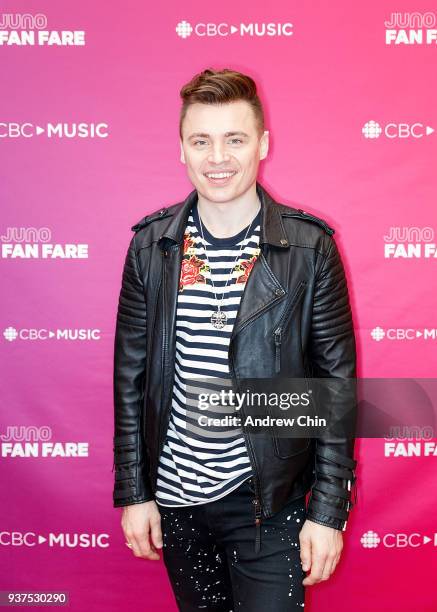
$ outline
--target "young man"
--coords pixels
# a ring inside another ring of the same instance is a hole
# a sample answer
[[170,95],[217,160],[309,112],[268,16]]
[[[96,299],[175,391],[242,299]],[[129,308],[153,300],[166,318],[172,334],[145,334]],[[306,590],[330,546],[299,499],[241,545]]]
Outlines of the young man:
[[[350,436],[336,439],[283,437],[242,432],[239,427],[199,426],[189,383],[199,379],[273,378],[277,377],[354,379],[356,375],[355,341],[346,279],[332,230],[322,219],[276,202],[257,181],[259,162],[268,155],[269,137],[255,83],[249,76],[230,70],[205,70],[181,89],[180,141],[182,162],[195,189],[181,202],[149,214],[133,227],[134,234],[126,256],[117,316],[114,369],[115,428],[114,437],[114,507],[123,507],[122,528],[134,555],[155,561],[161,548],[179,610],[285,611],[304,606],[304,587],[329,578],[339,561],[355,475],[354,441]],[[305,493],[312,492],[306,509]]]

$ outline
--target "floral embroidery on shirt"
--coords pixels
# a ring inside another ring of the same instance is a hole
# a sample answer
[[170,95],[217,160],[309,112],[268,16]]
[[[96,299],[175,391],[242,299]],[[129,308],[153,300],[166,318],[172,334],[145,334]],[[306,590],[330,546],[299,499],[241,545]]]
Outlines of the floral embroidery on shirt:
[[179,288],[181,292],[185,286],[197,283],[202,283],[206,284],[206,278],[202,272],[206,272],[208,268],[204,261],[193,255],[192,255],[188,258],[184,258],[182,262]]
[[195,242],[194,238],[190,236],[190,234],[186,232],[184,235],[183,256],[188,255],[194,254],[194,248]]
[[236,278],[235,283],[243,283],[247,282],[250,273],[257,259],[260,252],[258,248],[253,256],[246,260],[237,263],[234,269],[238,272],[242,273]]
[[181,265],[181,272],[180,277],[179,290],[182,291],[185,286],[197,283],[202,283],[206,284],[206,278],[203,273],[208,270],[208,265],[194,254],[194,248],[195,240],[186,232],[184,236],[183,257]]
[[[203,260],[197,257],[195,253],[195,240],[187,231],[184,235],[183,254],[180,277],[179,290],[182,291],[185,286],[200,283],[206,284],[207,280],[205,275],[210,269],[207,263]],[[250,273],[259,255],[260,251],[259,246],[255,251],[254,255],[248,259],[238,261],[232,270],[232,273],[236,272],[240,274],[235,279],[235,283],[245,283],[248,279]]]

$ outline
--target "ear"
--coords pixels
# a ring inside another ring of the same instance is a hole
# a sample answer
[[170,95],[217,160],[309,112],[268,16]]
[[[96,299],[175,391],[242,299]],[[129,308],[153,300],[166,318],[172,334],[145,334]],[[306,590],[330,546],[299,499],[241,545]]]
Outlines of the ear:
[[185,157],[183,147],[182,141],[180,138],[180,160],[184,165],[185,163]]
[[265,159],[267,156],[269,148],[269,131],[265,130],[260,140],[260,160]]

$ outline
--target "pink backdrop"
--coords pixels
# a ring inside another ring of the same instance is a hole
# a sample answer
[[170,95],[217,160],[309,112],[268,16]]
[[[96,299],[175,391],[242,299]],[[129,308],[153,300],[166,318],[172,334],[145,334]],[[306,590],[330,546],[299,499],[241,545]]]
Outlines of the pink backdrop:
[[[422,3],[369,1],[356,6],[344,1],[242,3],[156,2],[91,3],[84,0],[35,3],[2,1],[0,18],[7,27],[9,14],[44,15],[48,31],[84,31],[85,45],[0,45],[1,86],[0,107],[0,163],[2,300],[1,464],[0,590],[68,591],[72,610],[177,610],[162,563],[136,559],[126,547],[120,526],[121,510],[112,508],[112,355],[116,307],[125,252],[131,236],[130,226],[147,213],[183,199],[192,188],[179,161],[178,120],[180,87],[201,69],[230,67],[253,75],[265,104],[271,147],[268,159],[262,163],[260,181],[278,200],[324,217],[333,228],[347,268],[357,336],[360,377],[433,377],[437,365],[435,337],[414,332],[435,328],[436,257],[384,257],[384,238],[392,228],[420,228],[420,245],[434,244],[437,225],[436,198],[436,53],[432,15]],[[435,456],[387,457],[384,439],[357,441],[358,503],[348,523],[342,560],[330,580],[307,589],[307,610],[321,612],[336,610],[433,611],[437,606],[431,570],[437,554],[435,514]],[[68,442],[83,456],[13,457],[10,449],[26,446],[16,430],[11,446],[7,433],[23,425],[32,443],[32,427],[43,440],[66,447]],[[405,31],[422,30],[424,42],[388,44],[390,14],[408,12]],[[98,124],[107,137],[48,136],[47,124]],[[281,23],[293,35],[253,36],[241,33],[241,23]],[[41,257],[43,244],[84,245],[85,257]],[[176,34],[176,25],[186,21],[194,30],[185,38]],[[39,257],[19,257],[31,243],[39,245]],[[377,547],[362,546],[372,530],[380,537]],[[97,538],[91,545],[76,543],[74,533]],[[380,326],[385,336],[376,341],[371,332]],[[375,120],[379,137],[369,138]],[[26,228],[23,237],[7,228]],[[423,23],[415,22],[411,12],[418,11]]]

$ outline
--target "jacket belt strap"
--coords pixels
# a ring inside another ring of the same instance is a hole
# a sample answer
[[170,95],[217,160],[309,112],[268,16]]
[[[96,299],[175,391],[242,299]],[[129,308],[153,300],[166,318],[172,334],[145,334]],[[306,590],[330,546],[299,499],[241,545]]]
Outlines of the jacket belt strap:
[[324,481],[316,481],[315,486],[314,484],[313,489],[326,493],[341,497],[347,500],[351,499],[350,498],[350,490],[328,483]]
[[334,466],[321,464],[319,462],[317,466],[317,471],[324,474],[333,476],[337,476],[344,479],[355,481],[356,477],[355,478],[353,471],[346,468],[339,468]]
[[330,448],[316,446],[316,454],[322,457],[335,462],[341,465],[354,469],[357,465],[357,461],[351,458],[337,452]]

